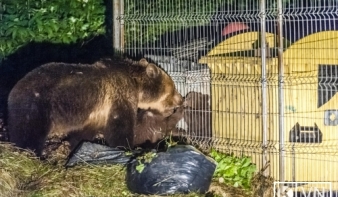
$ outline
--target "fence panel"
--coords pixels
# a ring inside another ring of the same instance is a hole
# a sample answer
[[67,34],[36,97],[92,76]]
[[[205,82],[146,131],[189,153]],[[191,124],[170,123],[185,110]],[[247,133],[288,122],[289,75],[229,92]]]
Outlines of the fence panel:
[[[338,136],[337,132],[338,120],[338,99],[336,95],[338,80],[338,2],[333,0],[284,1],[260,1],[247,0],[237,1],[215,0],[191,0],[187,1],[169,0],[124,0],[124,13],[117,19],[123,21],[124,37],[123,50],[131,55],[148,57],[163,67],[173,78],[181,94],[189,99],[190,107],[185,112],[186,116],[178,124],[196,143],[213,147],[237,155],[251,156],[259,168],[264,167],[264,161],[270,161],[271,165],[268,172],[275,180],[286,181],[330,181],[334,190],[338,190],[338,150]],[[281,137],[280,132],[284,133],[284,140],[280,141]],[[278,2],[283,6],[279,13]]]

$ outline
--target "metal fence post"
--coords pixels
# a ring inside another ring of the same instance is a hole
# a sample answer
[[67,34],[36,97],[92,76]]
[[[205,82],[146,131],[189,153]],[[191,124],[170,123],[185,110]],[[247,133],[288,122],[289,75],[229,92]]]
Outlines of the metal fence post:
[[[266,13],[265,0],[261,0],[260,3],[260,10],[261,30],[260,34],[261,36],[261,65],[262,63],[261,69],[261,73],[262,81],[261,79],[262,93],[262,128],[263,136],[262,143],[263,165],[261,166],[265,166],[268,162],[267,157],[267,133],[268,135],[267,128],[267,89],[266,68],[266,23],[265,25],[266,19]],[[264,172],[265,176],[268,173]]]
[[284,75],[283,54],[283,15],[282,0],[278,0],[278,33],[277,31],[278,37],[278,94],[279,126],[279,181],[283,182],[284,180],[285,182],[285,155],[284,140],[285,136],[284,115]]
[[112,27],[113,45],[114,49],[117,53],[121,52],[122,53],[123,52],[124,44],[124,32],[123,21],[121,18],[121,17],[124,13],[124,0],[113,0],[113,29]]

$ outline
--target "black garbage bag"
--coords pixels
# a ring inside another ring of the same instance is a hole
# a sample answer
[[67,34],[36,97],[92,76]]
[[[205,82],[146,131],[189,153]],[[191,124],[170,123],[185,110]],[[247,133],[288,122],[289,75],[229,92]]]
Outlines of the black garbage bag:
[[[216,168],[216,162],[212,159],[204,155],[192,146],[186,145],[178,145],[168,149],[166,152],[161,152],[156,154],[149,163],[145,162],[144,159],[137,158],[133,160],[128,164],[127,169],[126,181],[128,189],[134,193],[143,194],[151,194],[164,195],[182,193],[198,192],[203,194],[207,192],[211,183],[212,177]],[[145,165],[141,173],[138,167],[140,165]]]
[[69,158],[66,164],[66,167],[71,167],[80,163],[85,163],[98,164],[102,163],[115,164],[126,164],[130,161],[133,156],[138,151],[128,152],[127,152],[118,148],[114,148],[107,146],[95,143],[85,141],[81,143],[80,143],[78,147],[71,153]]

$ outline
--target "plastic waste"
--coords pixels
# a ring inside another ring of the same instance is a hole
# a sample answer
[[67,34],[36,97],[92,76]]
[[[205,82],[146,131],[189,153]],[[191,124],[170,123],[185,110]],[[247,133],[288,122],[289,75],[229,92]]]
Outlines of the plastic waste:
[[95,143],[85,141],[81,143],[80,143],[78,147],[71,153],[69,158],[67,162],[66,163],[66,167],[71,167],[78,164],[83,163],[100,164],[98,163],[113,164],[127,164],[132,158],[135,153],[136,152],[127,152],[118,148],[114,148],[107,146]]
[[153,157],[149,163],[148,163],[143,159],[138,158],[134,159],[128,164],[127,169],[126,181],[128,189],[134,193],[143,194],[151,194],[164,195],[182,193],[198,192],[203,194],[207,192],[211,183],[212,177],[216,168],[216,162],[202,153],[192,146],[188,145],[178,145],[168,149],[167,151],[158,153]]

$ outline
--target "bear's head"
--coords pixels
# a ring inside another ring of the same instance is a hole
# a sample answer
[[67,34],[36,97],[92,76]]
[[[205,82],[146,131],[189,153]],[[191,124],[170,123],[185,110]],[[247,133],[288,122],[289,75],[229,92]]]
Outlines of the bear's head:
[[204,110],[209,109],[209,95],[200,93],[201,92],[197,92],[191,91],[193,92],[189,92],[186,96],[183,104],[184,106],[185,107],[197,110]]
[[148,148],[156,144],[160,141],[166,136],[172,135],[177,136],[179,135],[176,126],[179,120],[183,118],[183,114],[184,110],[182,105],[181,107],[177,108],[173,114],[167,117],[165,117],[156,110],[150,110],[138,109],[137,116],[137,122],[134,133],[134,145]]
[[184,122],[186,123],[187,127],[187,132],[192,134],[196,136],[197,137],[202,137],[206,139],[208,138],[211,139],[212,135],[212,127],[211,121],[212,117],[211,114],[209,100],[209,95],[200,93],[201,92],[194,92],[192,91],[187,94],[183,105],[185,110],[184,111]]
[[139,61],[138,67],[142,67],[142,72],[133,72],[138,74],[133,76],[136,79],[139,86],[139,91],[138,108],[149,110],[156,110],[160,113],[165,117],[167,117],[174,113],[175,109],[179,107],[183,104],[183,99],[176,89],[174,82],[168,74],[163,70],[154,64],[153,63],[149,63],[144,58]]

